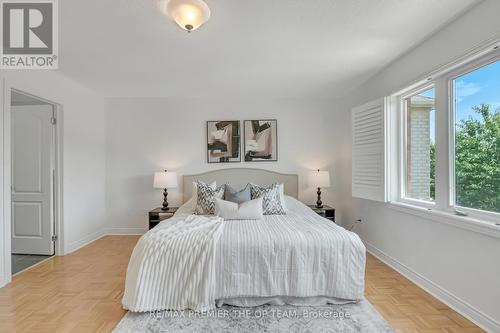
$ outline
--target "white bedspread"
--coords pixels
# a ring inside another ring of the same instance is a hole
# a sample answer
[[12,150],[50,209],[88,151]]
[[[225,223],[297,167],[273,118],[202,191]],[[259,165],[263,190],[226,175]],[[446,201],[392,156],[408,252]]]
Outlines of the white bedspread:
[[190,308],[195,310],[202,311],[212,308],[215,304],[214,261],[215,246],[222,230],[222,219],[216,217],[208,218],[203,216],[187,215],[182,215],[171,218],[167,223],[162,223],[142,236],[134,249],[128,266],[126,280],[124,296],[122,302],[125,309],[138,312],[169,309],[178,310]]
[[[287,215],[267,215],[260,221],[244,220],[224,221],[224,229],[216,250],[216,299],[230,299],[245,297],[253,298],[274,296],[301,297],[321,296],[341,302],[362,300],[364,290],[364,278],[366,249],[357,235],[318,215],[302,203],[290,197],[286,197]],[[229,303],[235,303],[232,299]]]
[[[365,247],[357,235],[318,215],[302,203],[290,197],[286,197],[287,215],[267,215],[261,220],[240,220],[222,221],[218,218],[195,217],[189,214],[193,206],[187,205],[180,208],[174,218],[165,221],[141,237],[132,255],[127,272],[126,286],[123,301],[124,307],[132,311],[142,311],[172,309],[184,309],[205,310],[215,306],[215,299],[220,304],[226,302],[230,304],[259,304],[271,297],[282,300],[293,300],[298,304],[315,304],[319,300],[342,303],[361,300],[364,292]],[[304,302],[296,298],[303,298]]]

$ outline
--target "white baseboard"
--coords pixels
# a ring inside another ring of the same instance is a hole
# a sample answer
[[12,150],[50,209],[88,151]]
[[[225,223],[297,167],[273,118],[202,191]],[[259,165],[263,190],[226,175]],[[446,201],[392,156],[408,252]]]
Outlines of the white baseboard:
[[8,284],[7,280],[6,275],[0,275],[0,288],[1,288]]
[[91,243],[104,236],[105,236],[104,230],[100,230],[86,236],[81,239],[71,243],[67,246],[64,246],[64,254],[62,255],[66,255],[79,249]]
[[142,228],[116,227],[111,228],[105,228],[93,233],[86,236],[79,240],[72,243],[65,247],[63,256],[75,251],[103,237],[109,235],[141,235],[148,231],[147,227]]
[[500,323],[494,319],[480,311],[451,293],[442,287],[433,282],[400,262],[369,243],[365,242],[367,250],[373,255],[420,287],[438,299],[449,306],[454,310],[470,320],[488,332],[500,332]]
[[108,235],[142,235],[148,231],[147,227],[118,227],[113,227],[111,228],[106,228],[105,230],[105,234]]

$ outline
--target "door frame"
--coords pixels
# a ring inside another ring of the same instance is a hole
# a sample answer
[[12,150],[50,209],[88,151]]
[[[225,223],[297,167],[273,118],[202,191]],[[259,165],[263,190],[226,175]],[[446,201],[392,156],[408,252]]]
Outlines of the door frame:
[[54,200],[53,205],[54,229],[57,239],[55,242],[55,256],[64,255],[63,196],[63,144],[62,140],[63,136],[63,106],[56,102],[32,94],[12,86],[4,79],[3,99],[4,100],[3,111],[3,134],[0,138],[1,147],[0,156],[3,149],[3,174],[0,178],[0,184],[3,190],[0,196],[3,197],[1,201],[0,212],[3,210],[3,251],[3,274],[0,275],[0,287],[10,282],[12,277],[11,264],[11,257],[12,253],[11,242],[12,209],[11,192],[11,177],[12,173],[11,166],[11,92],[17,92],[53,105],[56,119],[56,123],[54,127],[54,165],[55,173],[53,181],[53,192]]

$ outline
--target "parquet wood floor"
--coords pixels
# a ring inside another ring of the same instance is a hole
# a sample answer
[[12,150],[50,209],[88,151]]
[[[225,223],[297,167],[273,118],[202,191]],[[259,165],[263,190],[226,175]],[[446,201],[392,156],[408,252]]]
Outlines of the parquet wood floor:
[[468,333],[485,332],[483,330],[438,300],[372,255],[368,253],[365,281],[365,296],[383,316],[397,332],[404,333]]
[[[0,332],[110,332],[125,314],[121,306],[126,268],[132,250],[139,236],[106,236],[67,256],[53,257],[37,266],[15,276],[10,284],[0,290]],[[474,333],[483,331],[466,319],[413,284],[408,280],[372,256],[368,255],[366,275],[366,297],[398,332],[405,333]]]

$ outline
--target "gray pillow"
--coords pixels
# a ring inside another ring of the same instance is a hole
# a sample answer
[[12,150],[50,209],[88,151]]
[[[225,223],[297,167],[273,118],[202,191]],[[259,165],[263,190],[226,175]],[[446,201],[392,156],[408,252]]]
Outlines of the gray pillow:
[[243,189],[239,191],[226,184],[225,187],[225,200],[240,204],[247,201],[251,200],[251,189],[250,184],[247,184]]

